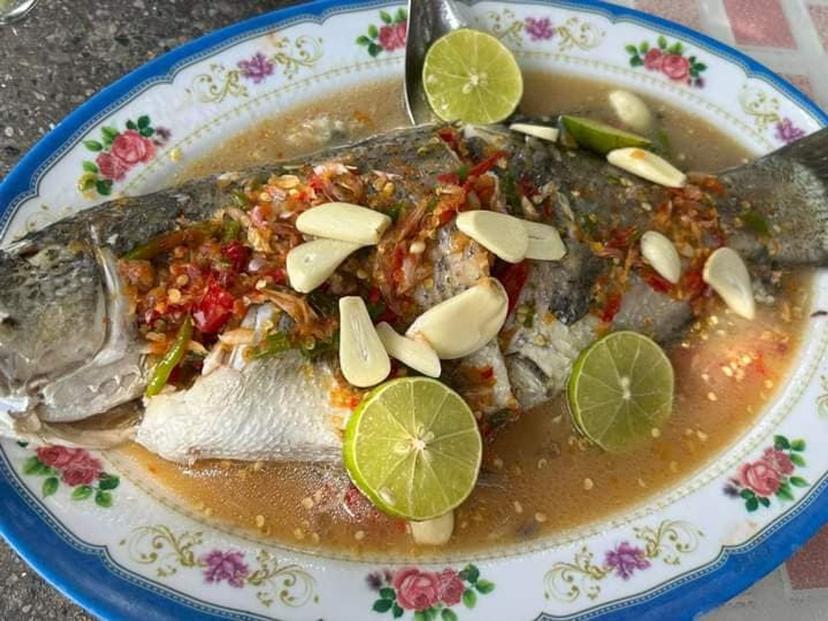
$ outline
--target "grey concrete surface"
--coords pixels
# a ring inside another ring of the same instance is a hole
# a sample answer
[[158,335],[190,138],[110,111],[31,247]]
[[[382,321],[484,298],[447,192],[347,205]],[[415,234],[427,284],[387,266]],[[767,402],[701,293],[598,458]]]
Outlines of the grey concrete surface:
[[[277,0],[159,0],[41,0],[28,17],[20,23],[0,27],[0,180],[26,151],[61,119],[104,86],[147,61],[191,39],[234,22],[294,3]],[[0,621],[11,621],[55,619],[77,621],[93,619],[48,585],[0,540]]]

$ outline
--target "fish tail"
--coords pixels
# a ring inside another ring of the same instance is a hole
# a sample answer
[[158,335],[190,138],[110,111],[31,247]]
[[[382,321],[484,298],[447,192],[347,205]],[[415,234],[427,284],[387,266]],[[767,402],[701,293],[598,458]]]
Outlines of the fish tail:
[[784,264],[823,266],[828,265],[828,128],[824,128],[800,140],[771,153],[747,165],[724,172],[718,177],[729,191],[719,211],[737,217],[754,233],[774,241],[769,245],[771,258],[775,261]]

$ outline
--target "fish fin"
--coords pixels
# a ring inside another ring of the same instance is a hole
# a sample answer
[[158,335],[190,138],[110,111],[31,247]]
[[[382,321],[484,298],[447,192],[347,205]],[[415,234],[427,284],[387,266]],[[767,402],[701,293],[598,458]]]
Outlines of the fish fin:
[[33,446],[46,446],[55,444],[72,448],[81,448],[95,450],[110,449],[132,440],[136,432],[139,416],[137,409],[130,409],[122,406],[108,413],[75,423],[43,423],[34,412],[21,417],[15,418],[0,415],[0,437],[7,437],[20,442],[26,442]]
[[726,198],[719,201],[719,213],[730,218],[739,217],[743,223],[728,245],[742,245],[737,250],[748,254],[749,259],[754,254],[760,245],[767,246],[762,237],[775,241],[769,258],[780,264],[828,266],[828,128],[824,128],[800,140],[760,158],[749,164],[723,172],[718,177],[728,190]]
[[760,159],[760,161],[768,159],[784,159],[795,161],[809,169],[823,183],[828,184],[828,126],[803,138],[785,146]]

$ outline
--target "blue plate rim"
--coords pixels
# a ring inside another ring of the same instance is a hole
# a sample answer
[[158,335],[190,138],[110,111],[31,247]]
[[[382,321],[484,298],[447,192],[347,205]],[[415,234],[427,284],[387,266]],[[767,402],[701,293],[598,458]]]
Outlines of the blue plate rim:
[[[273,618],[204,603],[170,588],[161,588],[124,569],[109,556],[106,548],[85,543],[67,531],[18,483],[5,454],[0,450],[0,507],[0,534],[23,559],[61,593],[95,615],[107,619],[238,619],[243,621]],[[784,561],[828,521],[828,473],[807,496],[758,535],[739,547],[725,547],[717,558],[693,572],[625,600],[607,603],[573,616],[557,617],[541,612],[536,621],[548,621],[577,618],[618,621],[626,619],[693,619],[749,587]],[[224,27],[189,42],[141,66],[105,88],[65,117],[16,164],[0,185],[0,205],[6,205],[0,217],[4,225],[11,207],[23,196],[34,194],[52,155],[74,139],[86,124],[116,103],[149,85],[172,78],[183,65],[256,31],[299,20],[319,21],[336,12],[400,4],[391,0],[316,0],[277,10]],[[719,54],[742,67],[748,77],[763,80],[785,93],[822,125],[828,125],[828,115],[796,87],[754,59],[709,36],[660,17],[597,0],[527,0],[532,4],[552,4],[574,10],[598,12],[614,22],[629,21],[675,34]]]

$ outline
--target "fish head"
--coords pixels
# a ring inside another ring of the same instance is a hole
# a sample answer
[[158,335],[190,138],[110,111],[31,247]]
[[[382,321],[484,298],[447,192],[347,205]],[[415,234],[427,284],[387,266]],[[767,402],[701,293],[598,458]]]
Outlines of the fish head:
[[121,290],[115,257],[90,240],[65,242],[35,235],[23,239],[0,254],[0,411],[19,418],[35,413],[42,421],[59,422],[81,419],[105,411],[140,394],[144,375],[128,301]]
[[0,400],[10,412],[25,412],[33,405],[38,387],[92,357],[100,348],[106,335],[105,296],[97,262],[91,249],[82,244],[42,245],[23,241],[0,255],[0,379]]

